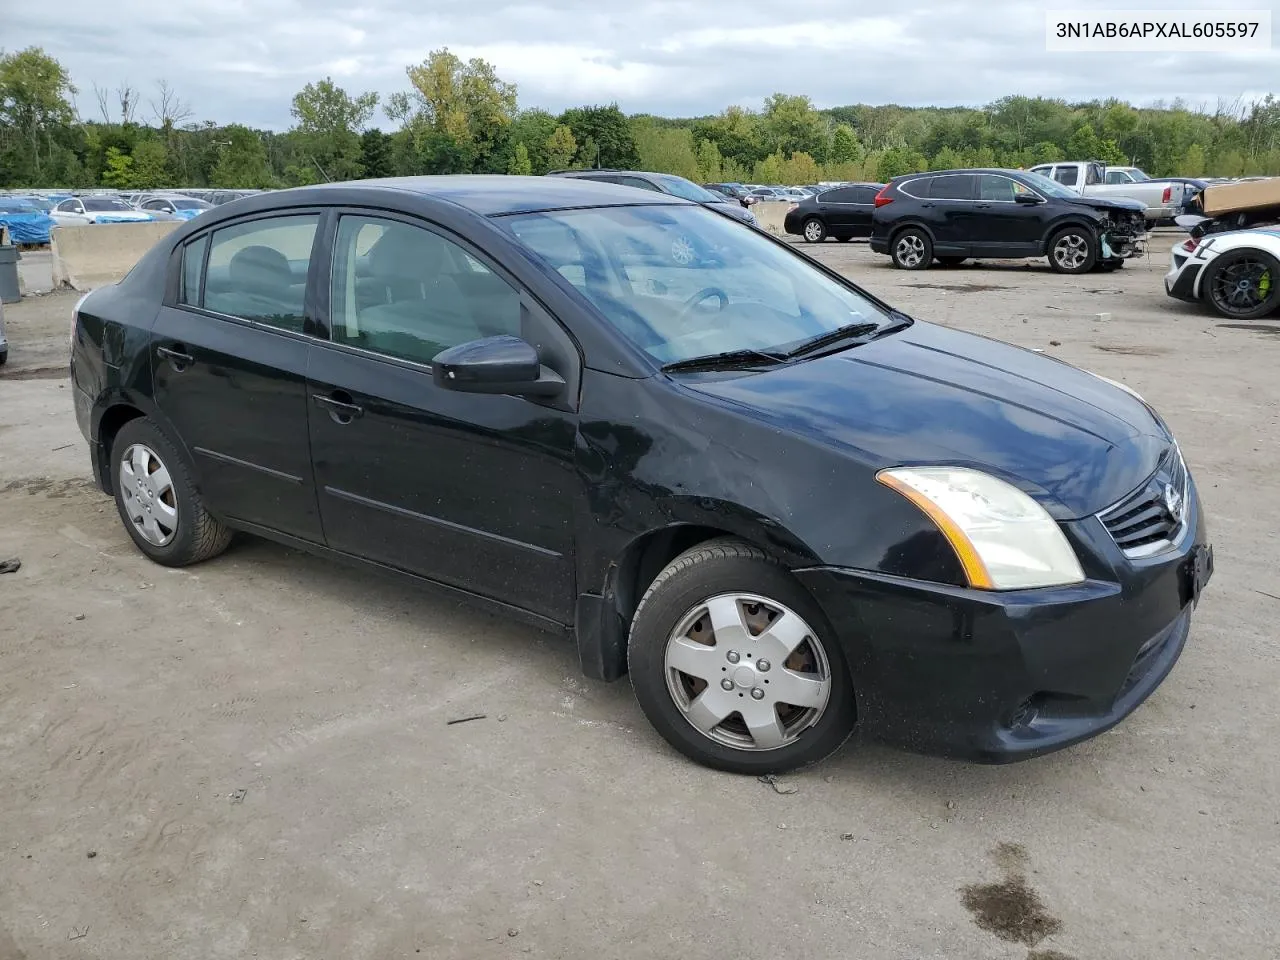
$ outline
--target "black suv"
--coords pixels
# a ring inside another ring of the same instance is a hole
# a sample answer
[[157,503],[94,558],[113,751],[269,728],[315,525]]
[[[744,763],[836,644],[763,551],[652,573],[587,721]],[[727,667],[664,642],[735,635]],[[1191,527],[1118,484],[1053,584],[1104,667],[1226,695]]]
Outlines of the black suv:
[[855,237],[869,237],[872,231],[874,204],[877,193],[884,185],[880,183],[854,183],[821,190],[814,196],[808,197],[786,214],[783,227],[788,234],[801,235],[807,242],[820,242],[831,236],[845,242]]
[[640,171],[632,171],[609,169],[552,170],[547,176],[577,178],[617,184],[660,193],[701,204],[753,225],[757,225],[757,218],[740,203],[704,188],[695,183],[677,175]]
[[950,267],[971,257],[1014,258],[1046,256],[1055,272],[1077,274],[1096,269],[1114,269],[1144,251],[1146,235],[1145,208],[1137,201],[1082,196],[1048,178],[1030,172],[1002,169],[964,169],[911,174],[892,179],[876,196],[870,245],[873,251],[891,256],[895,265],[903,269],[927,269],[934,259]]

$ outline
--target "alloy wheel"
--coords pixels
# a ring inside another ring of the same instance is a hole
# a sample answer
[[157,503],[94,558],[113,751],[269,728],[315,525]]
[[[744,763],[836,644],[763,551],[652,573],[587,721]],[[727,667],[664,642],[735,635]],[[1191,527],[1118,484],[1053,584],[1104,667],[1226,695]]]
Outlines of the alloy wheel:
[[1273,278],[1271,274],[1270,265],[1260,260],[1246,257],[1236,260],[1217,272],[1213,278],[1210,293],[1216,307],[1223,313],[1229,315],[1251,314],[1266,303],[1273,293]]
[[712,741],[742,751],[767,751],[790,745],[820,720],[832,695],[831,669],[825,650],[815,631],[796,613],[780,603],[758,595],[735,593],[716,596],[692,608],[672,631],[666,644],[665,661],[668,692],[688,723]]
[[809,242],[817,242],[822,240],[824,236],[824,230],[820,222],[816,220],[809,220],[804,227],[804,238]]
[[157,547],[167,546],[174,538],[178,527],[178,506],[177,495],[170,472],[153,449],[143,444],[133,444],[126,449],[119,463],[119,482],[125,512],[143,539]]
[[906,267],[911,268],[918,266],[924,260],[925,250],[924,242],[918,235],[909,234],[899,239],[895,247],[895,255],[899,263]]
[[1089,252],[1087,239],[1076,233],[1066,233],[1058,239],[1053,248],[1053,255],[1056,263],[1065,270],[1078,270],[1087,261]]

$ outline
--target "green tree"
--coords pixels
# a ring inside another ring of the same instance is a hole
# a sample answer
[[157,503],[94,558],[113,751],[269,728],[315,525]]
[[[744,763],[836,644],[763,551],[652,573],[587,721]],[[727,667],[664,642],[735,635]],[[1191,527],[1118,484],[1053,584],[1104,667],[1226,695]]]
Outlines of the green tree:
[[858,160],[863,152],[852,126],[846,123],[838,123],[834,129],[832,136],[832,141],[828,159],[835,163],[849,162]]
[[758,115],[737,106],[731,106],[718,116],[695,121],[691,127],[694,138],[714,142],[722,157],[736,162],[745,168],[749,168],[767,155],[769,151],[763,146]]
[[369,128],[362,133],[360,139],[360,155],[359,162],[365,177],[374,178],[387,177],[393,175],[392,145],[390,136],[377,128]]
[[635,168],[640,161],[630,122],[615,102],[607,106],[583,106],[567,110],[559,117],[559,123],[569,128],[578,144],[577,163],[584,167],[594,167]]
[[0,50],[0,127],[10,127],[22,143],[21,148],[6,151],[15,162],[0,164],[0,183],[26,178],[38,183],[53,151],[55,133],[75,122],[75,115],[70,99],[77,91],[64,67],[38,47],[29,48],[4,56]]
[[211,186],[230,189],[241,188],[260,188],[272,186],[274,181],[262,140],[255,131],[240,125],[230,125],[219,132],[227,139],[217,142],[218,158],[209,178]]
[[545,142],[544,148],[548,170],[565,169],[572,162],[575,154],[579,149],[573,133],[568,126],[562,124],[556,126]]
[[366,126],[377,104],[377,94],[370,92],[353,97],[327,77],[309,84],[293,97],[291,111],[296,123],[293,135],[300,161],[293,174],[298,182],[315,182],[319,180],[347,180],[362,176],[360,131]]
[[1179,160],[1178,168],[1184,176],[1197,177],[1206,175],[1208,171],[1208,165],[1204,149],[1197,143],[1193,143],[1185,152]]
[[775,93],[765,101],[760,127],[766,145],[772,152],[780,152],[788,155],[796,151],[812,154],[822,154],[826,137],[826,121],[813,106],[808,97]]
[[659,127],[646,123],[636,125],[634,134],[640,167],[644,170],[674,174],[691,179],[698,178],[698,159],[694,146],[691,132],[687,129],[675,129]]
[[[412,90],[394,95],[389,101],[388,116],[399,120],[413,133],[419,155],[431,157],[433,166],[446,168],[487,169],[497,160],[508,138],[508,130],[517,114],[517,86],[499,79],[494,67],[483,59],[473,58],[464,62],[446,47],[432,52],[421,64],[408,67],[406,71]],[[441,168],[438,172],[455,172]]]
[[112,146],[107,149],[106,156],[106,167],[101,178],[104,186],[120,189],[130,189],[133,185],[133,158],[116,147]]
[[723,168],[723,159],[715,142],[704,139],[697,143],[697,179],[701,182],[717,182],[721,180]]
[[137,143],[131,156],[132,163],[131,180],[127,186],[136,189],[156,189],[171,185],[169,167],[169,155],[164,143],[158,139],[145,139]]
[[784,178],[785,158],[779,153],[773,153],[756,163],[753,170],[753,178],[756,182],[764,184],[781,184]]
[[815,183],[823,177],[816,161],[812,156],[804,152],[793,152],[783,165],[782,170],[783,183],[798,185]]
[[1099,159],[1102,151],[1102,143],[1092,125],[1085,122],[1072,133],[1066,145],[1066,149],[1069,159],[1073,161],[1085,161]]
[[943,147],[931,160],[929,166],[930,170],[946,170],[964,167],[964,162],[959,152],[950,147]]
[[511,160],[508,166],[507,173],[513,175],[527,176],[532,174],[532,166],[528,150],[523,142],[517,142],[514,147]]

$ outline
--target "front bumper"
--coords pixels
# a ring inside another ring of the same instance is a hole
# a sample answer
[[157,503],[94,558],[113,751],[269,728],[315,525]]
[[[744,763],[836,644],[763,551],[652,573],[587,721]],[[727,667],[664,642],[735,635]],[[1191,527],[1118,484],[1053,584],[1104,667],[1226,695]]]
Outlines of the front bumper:
[[1199,283],[1206,261],[1182,250],[1179,245],[1173,249],[1171,256],[1171,267],[1164,279],[1164,284],[1167,295],[1174,298],[1194,303],[1200,299]]
[[[814,568],[795,572],[823,608],[844,645],[858,696],[859,722],[864,735],[923,752],[993,763],[1011,762],[1055,751],[1107,731],[1136,709],[1170,673],[1185,644],[1198,592],[1213,567],[1198,497],[1192,495],[1187,520],[1190,533],[1176,548],[1145,560],[1127,560],[1095,517],[1065,525],[1091,578],[1072,586],[1008,592],[988,592],[837,568]],[[1099,560],[1112,568],[1105,577]]]

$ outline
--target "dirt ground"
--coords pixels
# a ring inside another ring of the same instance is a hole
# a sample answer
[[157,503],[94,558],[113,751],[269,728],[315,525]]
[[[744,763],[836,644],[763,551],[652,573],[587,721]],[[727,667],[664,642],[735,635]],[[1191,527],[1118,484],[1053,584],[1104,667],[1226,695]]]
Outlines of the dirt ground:
[[859,746],[775,786],[708,771],[686,763],[649,730],[626,685],[580,679],[572,648],[558,640],[405,587],[252,539],[206,565],[175,572],[147,563],[129,543],[111,503],[90,487],[86,448],[76,429],[64,368],[71,295],[31,298],[6,309],[12,360],[0,377],[0,558],[21,557],[21,570],[0,577],[0,960],[91,957],[135,960],[465,958],[839,957],[851,960],[1093,960],[1189,957],[1275,960],[1280,942],[1280,664],[1275,625],[1280,617],[1279,321],[1232,326],[1162,295],[1171,234],[1157,240],[1152,256],[1117,273],[1060,278],[1038,262],[901,273],[859,244],[826,243],[815,253],[915,316],[1024,344],[1134,386],[1159,408],[1181,439],[1209,513],[1218,564],[1179,667],[1148,703],[1112,733],[1063,753],[1011,767],[980,767]]

